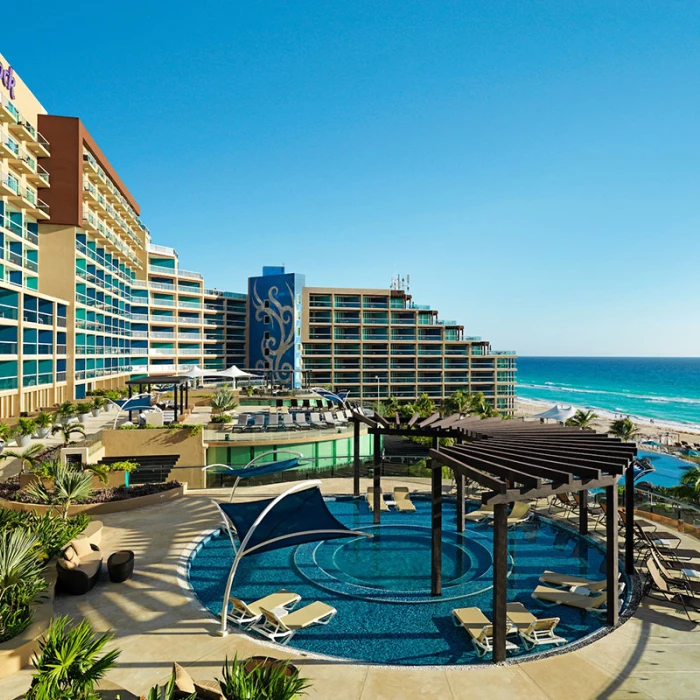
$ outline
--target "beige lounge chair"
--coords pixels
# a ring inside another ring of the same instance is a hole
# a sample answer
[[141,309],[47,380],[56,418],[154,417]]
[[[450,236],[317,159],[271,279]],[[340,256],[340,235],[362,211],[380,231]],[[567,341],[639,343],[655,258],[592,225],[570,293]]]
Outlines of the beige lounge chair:
[[585,587],[592,591],[597,592],[607,589],[607,580],[593,580],[566,574],[561,574],[553,571],[545,570],[538,580],[553,587],[570,588],[577,586]]
[[233,596],[228,597],[232,607],[227,614],[228,619],[239,626],[247,627],[260,620],[263,614],[262,608],[270,609],[276,612],[284,610],[285,615],[290,610],[301,600],[301,596],[295,593],[283,589],[274,593],[257,600],[249,604]]
[[557,617],[547,618],[538,618],[526,609],[524,605],[517,602],[507,604],[507,618],[516,628],[525,648],[529,650],[539,645],[554,644],[565,644],[567,640],[554,634],[554,630],[561,619]]
[[606,612],[607,594],[607,590],[594,595],[585,595],[545,586],[537,586],[533,592],[532,597],[539,600],[552,603],[565,605],[592,612]]
[[395,487],[393,490],[393,494],[397,510],[401,512],[414,512],[416,509],[410,498],[408,487]]
[[[527,521],[532,517],[532,513],[530,509],[530,504],[525,502],[516,502],[507,518],[507,527],[509,527],[520,524]],[[493,525],[493,520],[491,519],[490,525]]]
[[286,645],[297,631],[316,624],[328,624],[338,611],[334,608],[320,601],[316,601],[291,613],[283,615],[261,607],[262,620],[251,627],[269,639]]
[[483,505],[478,509],[470,512],[465,515],[465,520],[469,520],[473,522],[479,522],[493,515],[494,507],[493,505]]
[[[373,511],[374,507],[374,487],[368,487],[366,496],[368,504],[370,511]],[[384,501],[382,488],[379,489],[380,503],[380,511],[390,511],[388,504]]]
[[[493,650],[493,626],[491,622],[484,614],[480,608],[474,607],[452,609],[452,615],[453,621],[456,626],[464,628],[470,636],[477,656],[482,657]],[[520,650],[518,646],[509,641],[506,641],[506,651],[515,651]],[[508,621],[506,634],[511,634],[514,630],[513,625]]]

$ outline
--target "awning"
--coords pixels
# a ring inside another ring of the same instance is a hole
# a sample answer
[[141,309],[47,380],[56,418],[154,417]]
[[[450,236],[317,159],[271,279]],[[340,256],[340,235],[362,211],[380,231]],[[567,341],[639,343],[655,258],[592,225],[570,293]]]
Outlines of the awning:
[[262,476],[284,471],[295,468],[299,465],[299,458],[289,459],[252,466],[248,466],[236,469],[224,466],[220,468],[215,468],[210,471],[215,474],[223,474],[240,478],[249,478]]
[[255,525],[259,517],[278,497],[242,503],[218,503],[219,507],[234,526],[241,543],[251,531],[251,536],[240,556],[263,552],[304,543],[347,537],[353,537],[366,535],[351,530],[336,519],[329,511],[318,487],[314,486],[288,494],[274,505],[260,522]]

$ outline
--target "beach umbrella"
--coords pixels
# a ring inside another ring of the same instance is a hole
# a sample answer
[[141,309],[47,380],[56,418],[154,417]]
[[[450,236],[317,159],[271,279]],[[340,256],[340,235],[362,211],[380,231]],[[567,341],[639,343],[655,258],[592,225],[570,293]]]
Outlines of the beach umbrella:
[[556,404],[551,408],[539,414],[532,416],[533,418],[550,419],[563,423],[576,414],[576,409],[572,406],[564,406]]

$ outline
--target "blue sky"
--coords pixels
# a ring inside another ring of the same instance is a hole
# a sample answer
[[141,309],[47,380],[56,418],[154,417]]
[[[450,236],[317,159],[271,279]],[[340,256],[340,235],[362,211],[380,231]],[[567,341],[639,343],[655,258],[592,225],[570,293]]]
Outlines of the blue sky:
[[[395,273],[411,274],[413,297],[464,323],[467,335],[483,335],[497,348],[542,355],[700,355],[700,140],[700,3],[661,0],[421,2],[299,1],[285,2],[119,3],[34,3],[31,31],[5,31],[1,50],[51,113],[80,116],[138,200],[155,242],[177,247],[182,267],[204,271],[208,285],[244,292],[246,278],[266,264],[286,264],[289,270],[305,273],[308,285],[386,287]],[[17,5],[5,10],[5,28],[30,9]]]

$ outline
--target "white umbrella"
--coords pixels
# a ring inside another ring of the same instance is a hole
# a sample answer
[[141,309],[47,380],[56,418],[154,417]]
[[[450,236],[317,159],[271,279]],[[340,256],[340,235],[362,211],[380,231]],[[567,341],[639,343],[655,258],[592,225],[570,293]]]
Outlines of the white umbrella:
[[210,376],[217,373],[213,372],[208,372],[200,368],[200,367],[196,365],[192,367],[186,372],[182,374],[192,379],[206,376]]
[[572,406],[563,406],[556,404],[550,409],[544,412],[532,416],[533,418],[550,419],[560,422],[564,422],[576,414],[576,409]]
[[236,380],[242,378],[252,378],[258,376],[239,369],[236,365],[232,365],[232,366],[224,370],[217,372],[216,376],[222,377],[229,378],[233,380],[233,387],[236,388]]

